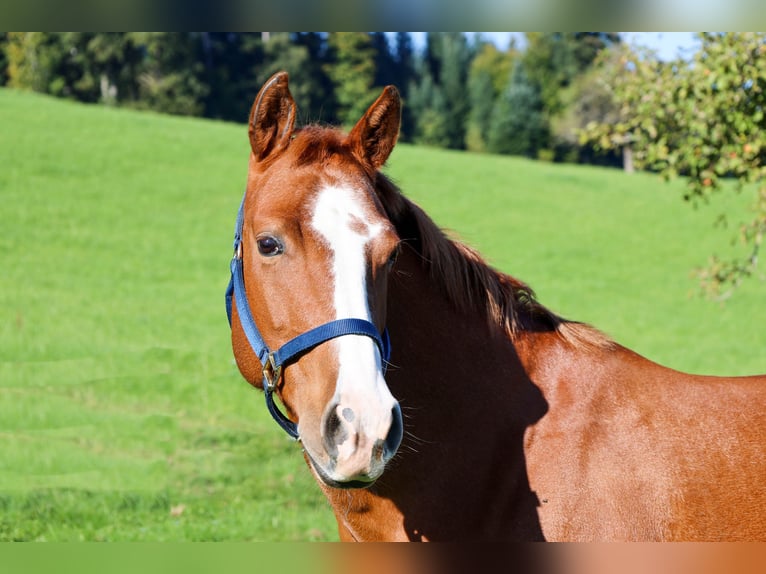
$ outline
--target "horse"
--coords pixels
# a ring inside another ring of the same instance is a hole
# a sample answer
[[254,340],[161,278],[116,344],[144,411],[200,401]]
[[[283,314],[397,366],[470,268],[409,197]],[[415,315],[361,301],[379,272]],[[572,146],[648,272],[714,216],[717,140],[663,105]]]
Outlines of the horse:
[[248,125],[250,153],[246,188],[238,216],[227,303],[234,357],[244,379],[265,392],[267,407],[281,427],[301,445],[304,458],[334,512],[342,541],[577,541],[766,540],[766,376],[724,378],[686,374],[661,366],[624,347],[590,325],[562,318],[539,302],[528,285],[491,267],[477,251],[445,233],[381,171],[400,133],[401,102],[396,88],[388,85],[349,132],[317,124],[295,128],[296,108],[285,72],[278,72],[263,85],[253,102]]

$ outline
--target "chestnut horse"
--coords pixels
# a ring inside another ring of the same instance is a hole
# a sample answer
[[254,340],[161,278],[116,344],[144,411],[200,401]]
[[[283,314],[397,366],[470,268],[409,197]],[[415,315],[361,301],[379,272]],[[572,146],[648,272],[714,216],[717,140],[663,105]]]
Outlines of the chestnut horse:
[[300,442],[307,462],[334,511],[342,540],[436,541],[459,540],[766,540],[766,376],[726,378],[688,375],[660,366],[623,347],[588,325],[563,319],[539,303],[527,285],[488,266],[474,250],[446,236],[420,208],[407,198],[379,171],[395,145],[400,123],[400,101],[396,89],[388,86],[349,133],[314,125],[294,130],[296,109],[285,72],[270,78],[257,95],[249,118],[250,159],[246,192],[240,211],[228,299],[234,357],[245,380],[266,391],[267,405],[279,424]]

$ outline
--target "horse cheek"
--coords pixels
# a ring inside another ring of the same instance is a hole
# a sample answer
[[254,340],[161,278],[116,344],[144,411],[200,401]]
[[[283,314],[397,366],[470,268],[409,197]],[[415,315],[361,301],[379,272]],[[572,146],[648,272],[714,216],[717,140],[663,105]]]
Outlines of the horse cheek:
[[236,310],[236,306],[234,306],[232,312],[232,347],[236,363],[241,374],[246,381],[255,387],[261,389],[263,388],[262,379],[262,366],[258,358],[251,347],[241,326]]

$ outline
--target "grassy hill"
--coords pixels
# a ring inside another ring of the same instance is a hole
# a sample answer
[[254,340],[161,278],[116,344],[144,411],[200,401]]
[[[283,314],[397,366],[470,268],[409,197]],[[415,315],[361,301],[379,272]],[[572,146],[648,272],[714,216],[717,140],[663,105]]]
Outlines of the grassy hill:
[[[241,380],[232,359],[223,304],[234,219],[243,188],[249,147],[244,126],[76,104],[0,89],[0,337],[0,540],[335,540],[334,518],[304,464],[299,450],[268,417],[260,394]],[[400,145],[389,162],[388,173],[440,223],[483,252],[493,264],[533,285],[542,301],[566,317],[590,322],[646,356],[677,369],[718,374],[766,373],[766,283],[750,282],[724,307],[693,295],[696,287],[688,272],[714,252],[726,252],[732,231],[712,227],[719,212],[731,213],[734,223],[748,199],[732,194],[696,211],[681,201],[680,184],[663,184],[654,176],[583,167],[542,164],[515,158],[483,156]]]

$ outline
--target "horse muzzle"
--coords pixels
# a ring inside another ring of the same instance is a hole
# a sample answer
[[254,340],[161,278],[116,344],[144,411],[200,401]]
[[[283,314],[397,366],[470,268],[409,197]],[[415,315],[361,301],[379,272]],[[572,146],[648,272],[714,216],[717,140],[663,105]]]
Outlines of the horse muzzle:
[[382,474],[387,464],[396,454],[403,436],[403,426],[401,410],[397,401],[393,404],[389,416],[376,421],[367,419],[349,405],[341,402],[333,402],[326,410],[322,418],[321,429],[322,444],[326,456],[313,457],[307,448],[307,454],[318,477],[329,486],[337,488],[363,488],[372,485]]

